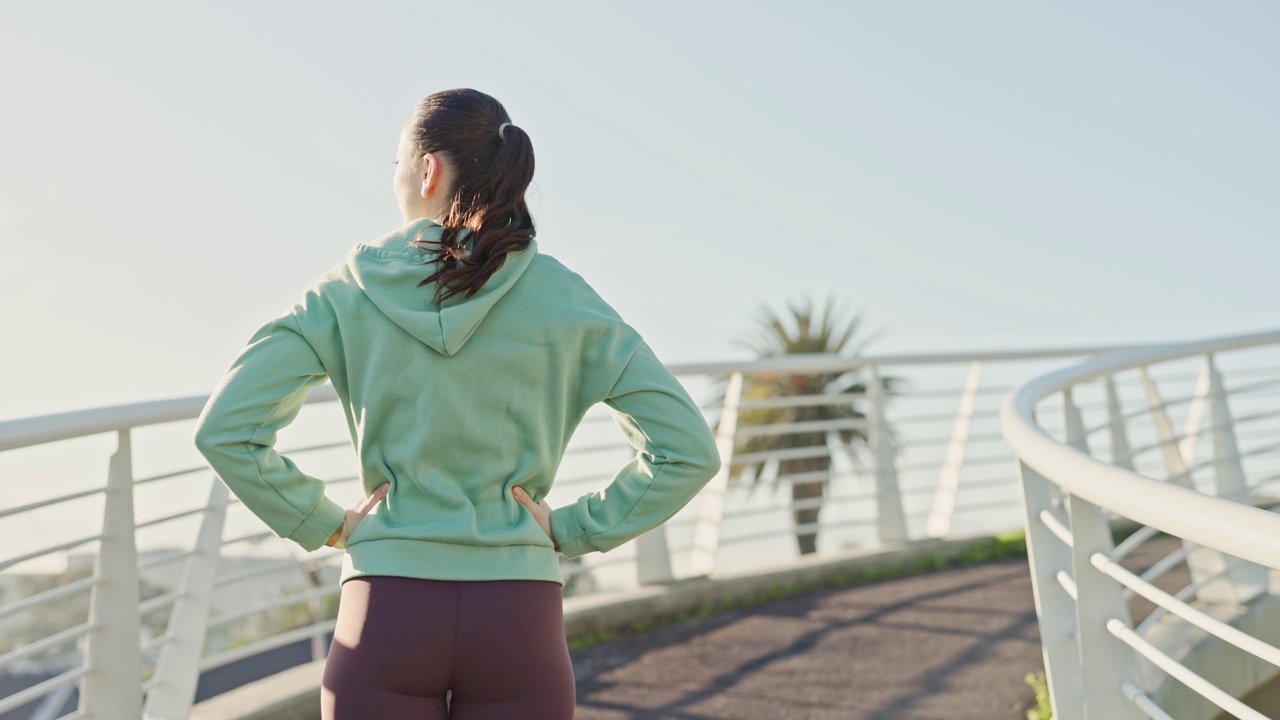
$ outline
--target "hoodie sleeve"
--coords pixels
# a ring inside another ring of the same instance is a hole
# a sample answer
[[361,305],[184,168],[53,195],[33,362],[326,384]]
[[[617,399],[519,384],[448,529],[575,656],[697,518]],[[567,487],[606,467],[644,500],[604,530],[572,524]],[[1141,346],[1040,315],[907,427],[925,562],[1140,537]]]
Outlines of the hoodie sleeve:
[[279,537],[292,540],[308,551],[317,550],[342,524],[346,510],[325,495],[325,482],[302,472],[294,463],[274,450],[277,432],[296,418],[310,389],[326,381],[326,371],[291,311],[259,328],[227,371],[200,414],[193,437],[195,445],[228,488]]
[[657,358],[647,344],[641,340],[604,402],[637,453],[603,491],[581,495],[575,503],[552,510],[551,516],[552,537],[563,554],[571,558],[593,551],[606,552],[665,522],[686,505],[719,470],[721,463],[713,436],[699,409],[679,382]]

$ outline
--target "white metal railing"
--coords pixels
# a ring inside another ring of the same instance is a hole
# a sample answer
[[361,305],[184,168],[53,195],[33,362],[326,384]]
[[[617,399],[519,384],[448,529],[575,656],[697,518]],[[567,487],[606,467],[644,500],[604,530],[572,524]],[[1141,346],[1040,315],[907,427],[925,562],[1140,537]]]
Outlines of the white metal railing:
[[[0,606],[0,673],[19,667],[43,669],[54,676],[0,700],[0,715],[70,686],[79,692],[77,716],[104,718],[185,718],[201,674],[291,643],[309,642],[313,659],[323,659],[334,623],[341,552],[324,549],[308,555],[264,529],[209,471],[190,443],[191,426],[207,399],[199,396],[0,422],[0,473],[17,478],[0,509],[0,532],[56,510],[58,519],[39,532],[4,532],[9,557],[0,556],[6,599]],[[806,540],[820,555],[846,548],[1013,529],[1022,525],[1012,455],[997,431],[998,402],[1020,379],[1112,348],[1078,347],[1032,351],[850,357],[791,356],[767,360],[672,366],[696,397],[703,397],[709,422],[715,427],[724,468],[692,503],[663,526],[611,552],[561,560],[567,595],[616,589],[789,562]],[[332,498],[348,507],[360,497],[357,468],[331,385],[314,389],[297,421],[280,433],[280,451],[326,481]],[[583,492],[601,489],[634,452],[598,405],[575,434],[548,500],[554,507],[571,502]],[[855,374],[866,382],[866,393],[838,398],[826,392],[791,398],[745,397],[743,387],[766,374]],[[94,571],[51,588],[25,586],[37,573],[20,573],[24,566],[87,549]],[[748,422],[751,412],[841,405],[858,408],[856,418]],[[115,440],[104,485],[67,470],[79,485],[42,480],[65,464],[100,463],[103,440]],[[76,603],[87,607],[88,621],[68,622],[35,638],[28,617]],[[746,442],[763,437],[819,437],[817,444],[742,452]],[[870,445],[848,457],[839,448],[841,433],[866,432]],[[885,383],[892,378],[912,380],[912,388],[894,393]],[[790,463],[816,460],[818,469],[781,471]],[[135,473],[135,459],[153,468]],[[93,512],[76,504],[102,502]]]
[[[1243,678],[1275,678],[1280,670],[1280,649],[1224,620],[1267,609],[1275,591],[1274,570],[1280,568],[1280,516],[1271,511],[1280,462],[1280,399],[1273,390],[1280,382],[1280,331],[1187,343],[1117,351],[1030,380],[1009,397],[1001,409],[1001,430],[1017,455],[1028,548],[1054,719],[1209,717],[1207,710],[1255,720],[1269,717],[1239,699],[1252,688]],[[1242,651],[1228,666],[1191,668],[1193,634],[1169,632],[1172,623],[1184,623],[1204,634],[1194,642],[1223,642]],[[1140,573],[1121,564],[1161,532],[1181,543]],[[1174,709],[1159,701],[1180,684],[1207,702],[1195,715],[1185,703]],[[1157,607],[1135,630],[1129,600],[1136,594]],[[1140,528],[1116,545],[1112,540],[1122,519]],[[1154,373],[1172,368],[1188,369],[1161,387]],[[1127,405],[1119,388],[1126,385],[1142,389]],[[1099,398],[1089,413],[1082,398]],[[1171,577],[1175,568],[1185,572],[1185,580]],[[1182,414],[1181,431],[1172,418]],[[1045,427],[1056,414],[1062,421]]]

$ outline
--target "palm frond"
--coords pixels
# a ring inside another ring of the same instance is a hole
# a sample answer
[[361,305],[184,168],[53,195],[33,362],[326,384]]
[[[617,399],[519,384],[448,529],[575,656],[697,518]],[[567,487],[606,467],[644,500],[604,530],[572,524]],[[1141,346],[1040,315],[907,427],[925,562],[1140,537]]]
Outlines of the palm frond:
[[[750,336],[738,342],[762,358],[811,353],[860,354],[871,339],[857,337],[863,318],[861,311],[844,320],[836,296],[828,296],[816,313],[813,298],[806,296],[788,304],[786,314],[762,305],[756,309]],[[739,429],[800,422],[848,419],[867,420],[869,408],[865,406],[869,388],[863,368],[850,371],[812,374],[756,373],[745,375],[742,393],[743,400],[827,394],[849,397],[848,402],[786,407],[747,408],[739,412],[737,422]],[[866,450],[869,438],[867,427],[840,428],[830,433],[806,433],[754,434],[736,438],[734,445],[734,457],[783,449],[812,446],[828,434],[843,447],[856,467],[862,468],[865,464],[860,454]],[[754,486],[763,476],[759,460],[746,463],[733,461],[729,470],[730,478],[742,477],[750,467]],[[886,374],[880,377],[881,387],[886,397],[898,394],[906,379]],[[730,373],[715,376],[716,394],[722,404]],[[787,463],[787,467],[799,467],[805,463]]]

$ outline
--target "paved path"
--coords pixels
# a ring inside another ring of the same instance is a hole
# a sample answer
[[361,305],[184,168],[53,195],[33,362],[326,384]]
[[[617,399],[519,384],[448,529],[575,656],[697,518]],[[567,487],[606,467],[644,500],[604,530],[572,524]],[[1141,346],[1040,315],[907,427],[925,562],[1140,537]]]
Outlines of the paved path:
[[1026,674],[1043,670],[1030,578],[1026,560],[1011,560],[806,594],[656,630],[650,633],[588,648],[573,654],[578,686],[577,720],[643,720],[666,718],[694,720],[853,720],[1025,720],[1025,710],[1035,703],[1031,688],[1022,681]]

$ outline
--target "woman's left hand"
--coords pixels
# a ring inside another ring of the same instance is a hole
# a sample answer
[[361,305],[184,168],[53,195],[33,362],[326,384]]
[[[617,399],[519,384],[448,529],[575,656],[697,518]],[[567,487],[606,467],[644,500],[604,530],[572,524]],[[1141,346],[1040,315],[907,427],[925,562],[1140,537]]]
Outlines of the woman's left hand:
[[346,514],[342,526],[332,534],[325,544],[337,548],[346,548],[348,539],[362,520],[386,495],[389,490],[390,483],[384,483],[351,508],[346,510]]
[[551,525],[551,508],[545,499],[535,503],[524,489],[519,486],[513,486],[512,493],[515,499],[532,513],[542,529],[552,541],[556,552],[560,552],[560,548],[553,535]]

